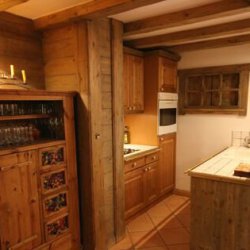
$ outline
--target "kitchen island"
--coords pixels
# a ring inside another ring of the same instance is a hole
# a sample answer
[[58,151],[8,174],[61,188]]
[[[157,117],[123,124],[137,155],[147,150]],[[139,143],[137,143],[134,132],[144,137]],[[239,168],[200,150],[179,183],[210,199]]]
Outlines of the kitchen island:
[[250,164],[250,149],[243,147],[230,147],[203,163],[192,169],[188,172],[191,177],[191,250],[195,250],[199,249],[206,250],[250,250],[250,178],[234,176],[234,170],[240,163]]

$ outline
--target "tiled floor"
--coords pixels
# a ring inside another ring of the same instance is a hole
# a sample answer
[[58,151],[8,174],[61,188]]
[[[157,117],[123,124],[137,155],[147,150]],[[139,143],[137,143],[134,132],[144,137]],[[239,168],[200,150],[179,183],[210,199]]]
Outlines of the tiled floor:
[[171,195],[131,221],[128,224],[126,228],[126,238],[111,248],[110,250],[134,250],[138,249],[145,250],[189,250],[190,214],[190,200],[184,196]]

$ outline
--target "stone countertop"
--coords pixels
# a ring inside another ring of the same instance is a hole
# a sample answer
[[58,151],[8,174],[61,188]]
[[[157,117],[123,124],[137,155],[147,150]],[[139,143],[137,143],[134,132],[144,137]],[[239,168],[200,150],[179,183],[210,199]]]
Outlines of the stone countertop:
[[124,155],[124,160],[127,161],[132,160],[138,157],[144,156],[145,155],[150,154],[160,149],[159,148],[158,146],[147,145],[131,144],[124,144],[124,149],[128,149],[128,148],[137,150],[139,150],[132,153],[130,153],[126,155]]
[[228,182],[237,183],[245,185],[250,185],[250,178],[234,176],[234,169],[241,163],[245,163],[250,164],[250,148],[244,147],[236,147],[232,146],[224,150],[206,161],[191,169],[186,172],[192,177],[197,177],[216,180]]

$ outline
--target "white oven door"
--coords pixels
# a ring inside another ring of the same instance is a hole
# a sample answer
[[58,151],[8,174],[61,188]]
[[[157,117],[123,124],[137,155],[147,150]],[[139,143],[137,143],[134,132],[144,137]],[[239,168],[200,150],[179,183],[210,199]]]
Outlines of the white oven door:
[[176,132],[177,130],[176,120],[177,112],[177,101],[159,101],[158,116],[158,135],[161,135]]

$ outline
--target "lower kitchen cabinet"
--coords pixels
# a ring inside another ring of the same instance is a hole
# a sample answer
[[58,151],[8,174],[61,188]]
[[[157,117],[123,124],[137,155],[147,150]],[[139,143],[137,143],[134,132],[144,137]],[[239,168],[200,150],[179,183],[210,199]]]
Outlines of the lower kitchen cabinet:
[[1,185],[0,192],[0,199],[1,203],[0,212],[0,249],[32,249],[41,244],[40,212],[39,205],[39,198],[37,186],[37,176],[34,151],[31,151],[23,153],[6,155],[0,157],[0,181]]
[[159,139],[160,154],[159,159],[159,189],[160,195],[163,195],[170,191],[174,189],[175,181],[175,167],[176,147],[176,133],[171,133],[173,134],[168,134],[160,136]]
[[125,163],[125,219],[133,215],[155,200],[158,196],[158,162],[159,157],[158,152],[146,156],[140,157]]

